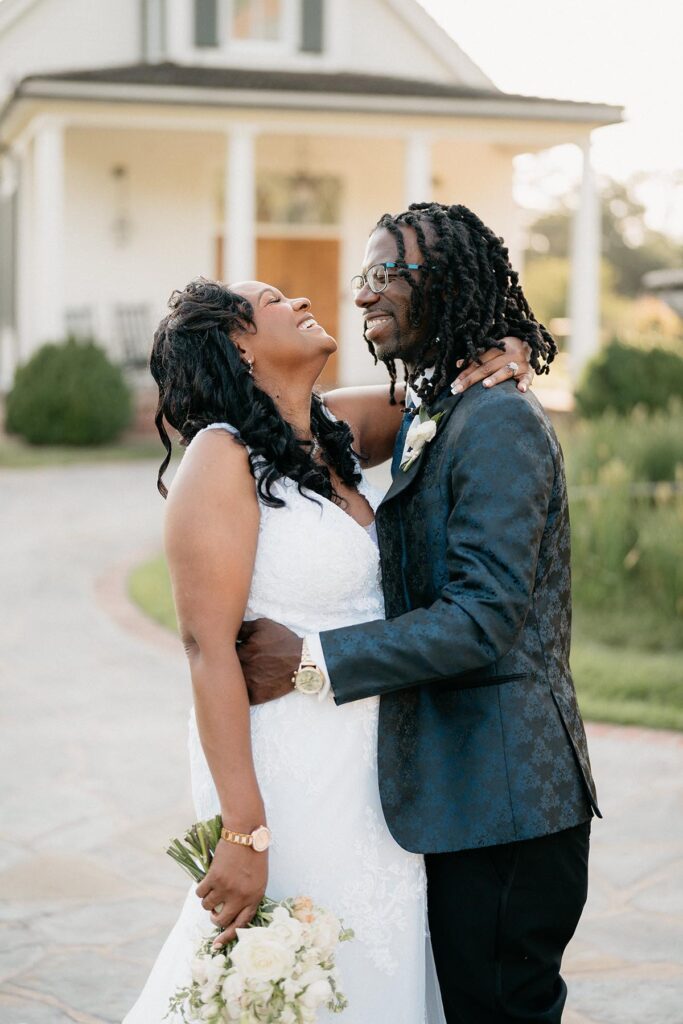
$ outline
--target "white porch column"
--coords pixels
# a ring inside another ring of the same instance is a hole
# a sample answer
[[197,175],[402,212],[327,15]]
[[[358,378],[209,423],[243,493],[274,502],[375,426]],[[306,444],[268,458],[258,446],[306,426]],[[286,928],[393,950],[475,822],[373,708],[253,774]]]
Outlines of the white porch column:
[[583,170],[578,207],[574,219],[572,235],[571,274],[569,304],[569,313],[571,329],[570,346],[570,368],[574,383],[578,380],[586,364],[599,349],[599,293],[601,228],[600,219],[600,204],[591,160],[590,139],[586,139],[582,146],[583,158]]
[[11,383],[16,364],[17,338],[17,275],[18,171],[16,154],[9,151],[0,157],[0,392],[7,390]]
[[407,137],[405,141],[404,192],[405,207],[414,202],[429,202],[432,198],[432,166],[431,139],[423,133],[415,132]]
[[33,345],[37,346],[46,341],[61,339],[64,329],[64,264],[65,256],[64,233],[64,128],[60,121],[49,119],[40,125],[34,140],[33,184],[34,206],[34,280],[40,300],[35,302],[32,325]]
[[250,126],[239,125],[231,129],[228,135],[226,158],[224,232],[224,277],[226,282],[254,279],[256,272],[256,251],[255,228],[256,206],[255,153],[255,130]]

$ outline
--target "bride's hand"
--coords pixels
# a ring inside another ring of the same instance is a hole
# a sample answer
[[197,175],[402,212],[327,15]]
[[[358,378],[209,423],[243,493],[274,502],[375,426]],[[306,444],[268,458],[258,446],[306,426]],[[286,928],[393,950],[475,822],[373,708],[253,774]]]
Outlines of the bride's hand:
[[[257,852],[250,848],[222,840],[218,844],[209,871],[196,890],[197,896],[201,898],[202,906],[210,912],[213,923],[223,929],[214,942],[216,948],[224,945],[236,936],[236,929],[246,927],[253,918],[265,893],[268,875],[268,851]],[[214,912],[218,906],[219,912]]]
[[525,392],[532,384],[534,371],[529,361],[530,349],[527,343],[516,337],[509,336],[501,339],[505,346],[505,352],[495,348],[489,349],[481,354],[479,362],[468,364],[459,375],[453,385],[453,392],[458,395],[482,380],[485,387],[490,387],[511,379],[516,381],[518,390]]

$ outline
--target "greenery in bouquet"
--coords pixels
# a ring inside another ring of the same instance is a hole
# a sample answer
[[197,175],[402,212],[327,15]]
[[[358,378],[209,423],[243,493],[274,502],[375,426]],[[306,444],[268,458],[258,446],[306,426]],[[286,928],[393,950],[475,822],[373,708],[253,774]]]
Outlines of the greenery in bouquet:
[[[248,928],[238,929],[237,937],[220,950],[213,949],[214,933],[202,941],[192,961],[190,983],[175,993],[170,1002],[167,1016],[191,1024],[201,1021],[207,1024],[314,1024],[318,1008],[322,1006],[337,1014],[348,1005],[340,988],[334,953],[338,943],[354,937],[332,913],[315,905],[308,896],[275,901],[265,896]],[[219,815],[210,821],[197,823],[188,830],[183,841],[173,840],[167,852],[198,882],[206,875],[221,834],[222,820]]]

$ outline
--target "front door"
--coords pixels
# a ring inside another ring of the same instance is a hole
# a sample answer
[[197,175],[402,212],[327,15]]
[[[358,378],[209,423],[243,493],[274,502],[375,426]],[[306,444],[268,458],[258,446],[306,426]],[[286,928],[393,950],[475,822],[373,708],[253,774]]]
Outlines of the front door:
[[[312,313],[330,335],[338,339],[339,271],[339,241],[335,239],[277,238],[259,238],[257,244],[257,279],[275,285],[288,297],[308,297],[312,304]],[[329,360],[319,380],[323,390],[336,386],[338,360],[335,353]]]

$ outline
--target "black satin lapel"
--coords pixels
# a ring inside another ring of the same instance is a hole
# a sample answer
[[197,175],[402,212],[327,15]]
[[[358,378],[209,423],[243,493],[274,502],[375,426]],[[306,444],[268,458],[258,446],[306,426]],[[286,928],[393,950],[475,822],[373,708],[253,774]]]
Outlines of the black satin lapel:
[[[426,451],[432,442],[424,445],[418,457],[406,471],[399,469],[381,503],[383,505],[395,498],[414,482],[425,459]],[[462,394],[454,395],[448,390],[429,407],[430,417],[442,411],[442,416],[438,424],[437,436],[445,426],[447,420],[457,404],[463,396]]]

